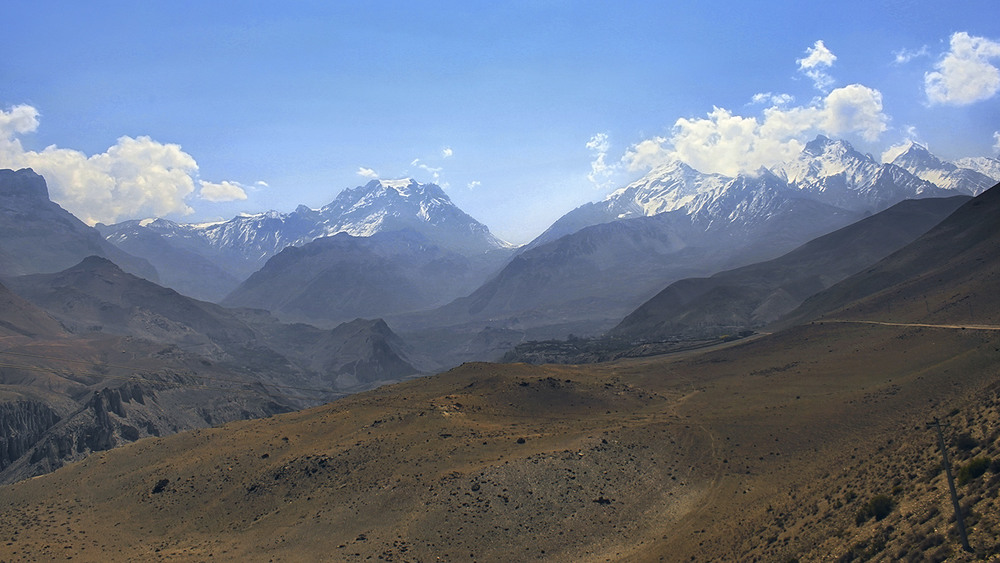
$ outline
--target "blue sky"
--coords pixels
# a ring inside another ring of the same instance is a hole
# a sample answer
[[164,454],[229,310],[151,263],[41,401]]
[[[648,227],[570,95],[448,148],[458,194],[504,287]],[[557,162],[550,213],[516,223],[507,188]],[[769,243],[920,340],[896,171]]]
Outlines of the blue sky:
[[0,167],[32,165],[47,175],[53,199],[86,220],[116,221],[158,215],[188,222],[230,217],[237,213],[324,205],[343,189],[366,183],[371,176],[437,181],[461,207],[509,241],[525,243],[572,207],[603,197],[664,159],[680,157],[704,171],[732,172],[772,162],[819,133],[844,138],[875,155],[906,140],[920,141],[941,157],[997,156],[1000,125],[1000,83],[991,81],[1000,63],[1000,9],[995,0],[946,3],[905,0],[825,3],[803,2],[558,2],[52,2],[7,1],[0,50]]

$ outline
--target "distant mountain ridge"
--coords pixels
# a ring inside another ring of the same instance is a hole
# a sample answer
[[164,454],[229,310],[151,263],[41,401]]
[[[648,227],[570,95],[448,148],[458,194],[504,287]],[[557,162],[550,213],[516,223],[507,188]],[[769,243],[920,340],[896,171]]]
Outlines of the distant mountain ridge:
[[474,290],[500,264],[482,259],[470,258],[437,245],[421,233],[408,229],[374,233],[370,236],[361,237],[342,232],[332,236],[322,237],[301,246],[289,246],[273,257],[220,303],[228,306],[266,309],[286,320],[308,322],[324,326],[361,317],[369,318],[420,310],[440,305]]
[[[331,236],[341,232],[360,237],[369,236],[377,232],[411,229],[448,248],[468,255],[512,246],[491,233],[487,227],[458,208],[441,188],[434,184],[423,184],[411,179],[398,180],[373,180],[364,186],[345,189],[329,204],[318,209],[300,205],[291,214],[272,211],[255,214],[245,214],[223,222],[200,224],[181,224],[161,219],[153,221],[131,221],[118,224],[148,228],[173,236],[184,233],[201,238],[214,248],[235,250],[250,260],[272,255],[288,246],[297,246],[325,236]],[[104,226],[110,231],[116,230],[117,225]]]
[[[959,195],[978,195],[1000,180],[1000,160],[981,157],[962,159],[951,164],[934,156],[923,146],[912,143],[890,163],[882,163],[871,155],[860,153],[846,141],[830,139],[821,135],[808,143],[796,159],[769,169],[761,169],[752,174],[740,174],[743,178],[773,174],[804,197],[853,211],[877,212],[905,199]],[[729,185],[738,178],[702,173],[677,160],[654,168],[642,178],[614,192],[601,201],[585,204],[567,213],[525,248],[531,248],[594,224],[684,209],[689,214],[698,215],[729,190]]]
[[627,316],[609,335],[644,342],[677,339],[711,338],[757,329],[790,312],[808,297],[861,270],[915,239],[938,223],[971,198],[967,196],[954,196],[950,198],[933,198],[903,201],[886,210],[811,241],[776,259],[721,272],[707,278],[687,278],[673,283]]
[[[459,209],[438,185],[405,180],[373,180],[364,186],[344,190],[328,205],[314,209],[301,205],[291,213],[269,212],[239,216],[224,222],[201,224],[182,224],[162,219],[134,221],[96,226],[108,240],[122,248],[144,256],[157,263],[166,278],[191,276],[189,261],[168,258],[167,248],[175,254],[194,253],[214,264],[233,279],[206,294],[194,296],[215,300],[221,299],[241,281],[262,267],[268,259],[290,246],[301,246],[317,239],[343,233],[358,237],[367,237],[376,233],[408,230],[418,233],[441,248],[470,257],[496,252],[505,253],[514,247],[492,234],[486,226]],[[213,275],[207,269],[200,282],[188,284],[194,288],[208,285]]]

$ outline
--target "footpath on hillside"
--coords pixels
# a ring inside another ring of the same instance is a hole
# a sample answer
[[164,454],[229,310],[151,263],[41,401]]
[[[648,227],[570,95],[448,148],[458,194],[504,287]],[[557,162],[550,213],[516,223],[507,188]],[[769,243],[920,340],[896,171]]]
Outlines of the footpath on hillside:
[[910,327],[951,329],[968,330],[979,330],[1000,331],[1000,326],[994,325],[965,324],[959,325],[930,324],[920,323],[905,323],[863,320],[852,320],[826,319],[821,321],[815,321],[819,324],[828,323],[840,323],[869,324],[885,326]]

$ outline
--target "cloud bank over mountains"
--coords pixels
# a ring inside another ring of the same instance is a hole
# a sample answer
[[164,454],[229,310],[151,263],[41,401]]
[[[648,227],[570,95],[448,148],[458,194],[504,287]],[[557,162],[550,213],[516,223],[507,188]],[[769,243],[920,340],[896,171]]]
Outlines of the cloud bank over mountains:
[[[593,134],[585,144],[590,168],[579,173],[598,189],[608,190],[627,184],[636,174],[677,159],[704,173],[718,173],[731,176],[788,161],[800,153],[807,142],[818,134],[875,143],[892,131],[894,140],[918,141],[914,125],[894,124],[882,91],[869,85],[838,79],[831,71],[846,72],[835,48],[820,38],[786,61],[791,78],[809,84],[812,98],[796,97],[777,88],[755,93],[741,109],[713,104],[708,112],[677,118],[667,132],[616,145],[612,129]],[[0,109],[0,168],[32,168],[47,178],[53,199],[88,223],[110,223],[135,218],[191,215],[202,205],[248,200],[248,193],[267,186],[262,181],[248,185],[235,181],[201,179],[197,160],[178,144],[160,142],[147,135],[121,136],[105,151],[90,155],[75,149],[51,145],[37,151],[26,148],[25,142],[41,125],[39,108],[24,104]],[[893,52],[886,65],[922,65],[923,79],[914,82],[913,99],[922,102],[921,111],[941,111],[940,106],[964,106],[996,99],[1000,90],[1000,42],[963,31],[950,35],[946,48],[905,47]],[[441,144],[419,158],[402,160],[393,172],[412,171],[448,188],[445,166],[453,167],[459,159],[450,144]],[[391,165],[382,160],[372,167],[358,166],[356,175],[374,180]],[[469,191],[495,187],[494,183],[467,178],[462,183]],[[990,140],[994,151],[1000,151],[1000,131]],[[905,145],[898,144],[883,151],[892,152]]]
[[[821,40],[817,40],[796,62],[798,72],[811,80],[815,89],[823,94],[796,106],[793,95],[769,91],[755,94],[747,106],[766,106],[756,115],[743,115],[717,105],[703,117],[682,117],[676,120],[669,134],[646,138],[629,146],[617,162],[609,154],[611,147],[609,132],[595,134],[585,146],[592,154],[590,181],[600,188],[608,187],[625,174],[644,171],[669,162],[679,160],[704,173],[717,173],[732,176],[789,161],[801,152],[808,140],[819,134],[835,137],[857,137],[869,142],[876,142],[889,130],[892,119],[884,110],[883,95],[878,89],[857,83],[831,89],[836,81],[829,71],[838,57]],[[1000,70],[990,61],[1000,57],[1000,44],[987,38],[970,36],[966,31],[951,35],[949,50],[941,55],[925,75],[924,89],[931,106],[939,104],[964,105],[993,98],[1000,90]],[[901,49],[893,53],[897,66],[929,55],[928,47],[913,50]],[[887,149],[887,154],[916,139],[915,127],[910,126],[903,131],[907,141]],[[998,131],[994,150],[1000,151],[1000,135]]]
[[0,110],[0,168],[31,168],[46,178],[52,198],[88,224],[100,222],[111,223],[128,218],[191,214],[193,210],[188,203],[192,198],[213,202],[245,200],[247,195],[243,185],[232,181],[216,183],[200,180],[197,162],[177,144],[157,142],[148,136],[122,136],[104,152],[89,156],[80,151],[51,145],[40,151],[26,150],[20,138],[36,131],[40,125],[39,110],[29,105],[18,105],[7,111]]

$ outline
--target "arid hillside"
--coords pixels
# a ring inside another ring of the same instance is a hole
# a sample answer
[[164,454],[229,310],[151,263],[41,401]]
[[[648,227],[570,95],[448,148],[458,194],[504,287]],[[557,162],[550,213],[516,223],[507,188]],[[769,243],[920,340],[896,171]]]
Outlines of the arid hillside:
[[[952,450],[957,469],[976,456],[998,457],[1000,331],[945,329],[830,323],[811,325],[706,353],[576,367],[469,364],[443,374],[379,389],[307,411],[153,439],[95,455],[52,474],[4,488],[0,508],[0,559],[9,560],[243,560],[559,560],[814,560],[856,555],[885,560],[960,558],[949,522],[951,512],[934,435],[924,424],[937,416],[947,420],[952,441],[962,434],[965,450]],[[969,511],[970,542],[983,556],[1000,552],[996,466],[959,487]],[[859,522],[858,513],[878,494],[892,499],[887,517]]]

